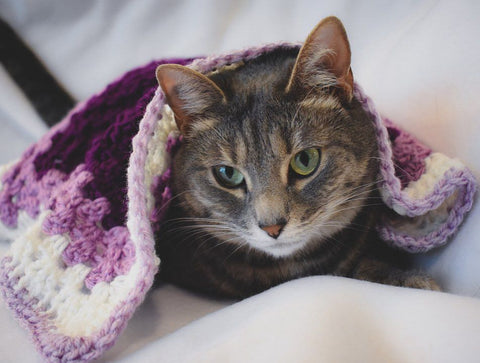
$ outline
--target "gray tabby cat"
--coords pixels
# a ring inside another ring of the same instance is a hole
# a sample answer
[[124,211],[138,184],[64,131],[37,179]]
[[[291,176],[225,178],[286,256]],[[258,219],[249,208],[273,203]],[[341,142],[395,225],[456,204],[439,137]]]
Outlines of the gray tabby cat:
[[257,293],[288,280],[310,275],[331,274],[395,285],[438,290],[434,281],[423,273],[401,270],[400,253],[389,249],[376,235],[374,225],[382,208],[376,185],[378,173],[378,156],[374,126],[353,95],[353,76],[350,67],[351,52],[344,27],[337,18],[329,17],[318,24],[300,50],[278,49],[253,60],[230,65],[205,75],[179,65],[162,65],[157,70],[157,77],[185,140],[173,159],[172,187],[174,194],[167,219],[158,237],[157,250],[162,260],[160,278],[197,290],[223,296],[241,298]]

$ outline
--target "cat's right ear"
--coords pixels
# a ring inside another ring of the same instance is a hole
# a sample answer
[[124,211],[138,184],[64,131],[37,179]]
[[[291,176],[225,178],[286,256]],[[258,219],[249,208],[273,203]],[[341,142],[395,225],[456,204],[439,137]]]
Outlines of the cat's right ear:
[[287,92],[296,91],[309,94],[319,89],[333,89],[337,95],[349,103],[353,97],[353,89],[354,85],[353,76],[350,66],[351,58],[351,52],[346,32],[341,21],[337,18],[332,16],[324,19],[310,33],[300,51],[293,69],[287,88]]
[[170,64],[158,66],[156,73],[156,77],[166,97],[168,104],[174,113],[177,126],[181,133],[185,135],[192,123],[196,119],[200,119],[208,109],[215,105],[225,102],[225,97],[223,92],[215,83],[205,76],[187,67]]

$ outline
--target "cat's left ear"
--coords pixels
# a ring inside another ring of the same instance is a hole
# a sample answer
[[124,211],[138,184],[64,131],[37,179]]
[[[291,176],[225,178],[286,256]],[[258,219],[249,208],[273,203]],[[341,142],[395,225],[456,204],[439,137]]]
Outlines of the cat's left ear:
[[[351,57],[350,47],[346,32],[340,20],[335,17],[328,17],[321,21],[308,36],[300,51],[293,69],[287,88],[287,92],[298,90],[309,93],[318,88],[333,88],[340,97],[349,103],[353,97],[353,74],[350,67]],[[335,76],[333,80],[331,76]]]
[[156,71],[157,80],[165,94],[168,104],[174,113],[177,126],[183,135],[186,135],[194,123],[201,121],[206,112],[216,106],[225,102],[225,96],[221,89],[212,81],[205,76],[187,67],[173,64],[165,64],[158,67]]

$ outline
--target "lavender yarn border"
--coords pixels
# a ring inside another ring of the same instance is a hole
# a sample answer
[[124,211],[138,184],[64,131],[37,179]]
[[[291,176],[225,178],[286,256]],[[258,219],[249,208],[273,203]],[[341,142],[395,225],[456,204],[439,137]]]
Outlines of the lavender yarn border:
[[383,225],[379,224],[378,228],[381,238],[394,245],[410,252],[424,252],[446,243],[449,237],[455,233],[465,216],[472,207],[477,187],[477,182],[472,172],[466,166],[462,169],[451,168],[436,182],[432,190],[423,200],[410,198],[402,189],[400,180],[395,175],[392,151],[387,131],[385,125],[389,121],[381,117],[372,101],[358,84],[355,84],[355,97],[361,102],[364,109],[371,117],[376,127],[380,158],[381,158],[380,171],[382,178],[381,186],[389,197],[382,199],[390,208],[399,207],[406,211],[406,216],[412,218],[423,215],[436,209],[458,189],[459,193],[447,219],[440,227],[424,236],[416,237],[395,230],[387,220],[383,220]]
[[[9,306],[21,323],[30,333],[37,348],[49,362],[89,361],[96,358],[113,345],[138,305],[142,302],[148,289],[151,287],[156,270],[153,233],[146,207],[147,190],[144,183],[147,146],[151,139],[156,122],[161,117],[160,111],[164,103],[163,94],[158,88],[139,126],[139,131],[132,141],[133,150],[127,172],[129,205],[127,226],[131,234],[131,238],[141,242],[135,256],[141,261],[137,277],[137,283],[126,299],[115,308],[114,312],[97,332],[91,336],[72,338],[55,333],[55,327],[50,326],[45,312],[34,309],[35,298],[29,296],[27,290],[14,291],[17,281],[8,277],[9,270],[2,268],[0,278],[3,294]],[[399,205],[406,209],[408,216],[413,217],[427,212],[433,209],[460,187],[461,192],[449,219],[438,234],[417,239],[397,234],[387,226],[379,228],[383,237],[409,250],[424,250],[444,242],[460,224],[465,214],[471,208],[476,187],[474,177],[468,169],[449,171],[436,185],[434,191],[421,202],[409,200],[401,189],[400,181],[395,177],[391,149],[386,128],[372,101],[366,96],[360,87],[356,84],[355,95],[370,114],[376,126],[382,160],[381,171],[384,181],[382,185],[390,196],[384,201],[390,206]],[[190,64],[192,68],[204,72],[223,65],[241,60],[247,60],[279,47],[297,48],[300,44],[284,43],[277,43],[226,54],[197,59]],[[58,127],[68,123],[68,115]],[[48,142],[49,133],[40,142]]]

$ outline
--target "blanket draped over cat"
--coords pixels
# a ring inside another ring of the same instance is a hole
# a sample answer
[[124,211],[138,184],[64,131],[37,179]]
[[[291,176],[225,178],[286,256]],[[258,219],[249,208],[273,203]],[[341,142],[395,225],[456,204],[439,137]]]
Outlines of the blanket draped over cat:
[[[75,107],[63,120],[23,154],[20,160],[0,168],[0,235],[11,241],[10,249],[0,263],[0,285],[4,298],[22,325],[28,329],[35,344],[43,356],[50,361],[90,361],[111,347],[152,284],[160,263],[155,253],[154,233],[165,214],[171,194],[169,184],[171,155],[179,141],[179,134],[171,110],[165,106],[165,96],[156,83],[155,70],[159,64],[172,63],[188,66],[202,73],[233,63],[252,59],[280,47],[299,48],[297,44],[281,43],[243,50],[222,55],[192,59],[170,59],[154,62],[128,72],[101,92]],[[377,224],[379,234],[386,242],[412,252],[422,252],[443,244],[453,235],[472,206],[476,185],[474,176],[461,162],[431,150],[409,134],[378,114],[373,103],[356,83],[354,95],[370,116],[376,130],[380,159],[379,189],[384,203],[390,210]]]

